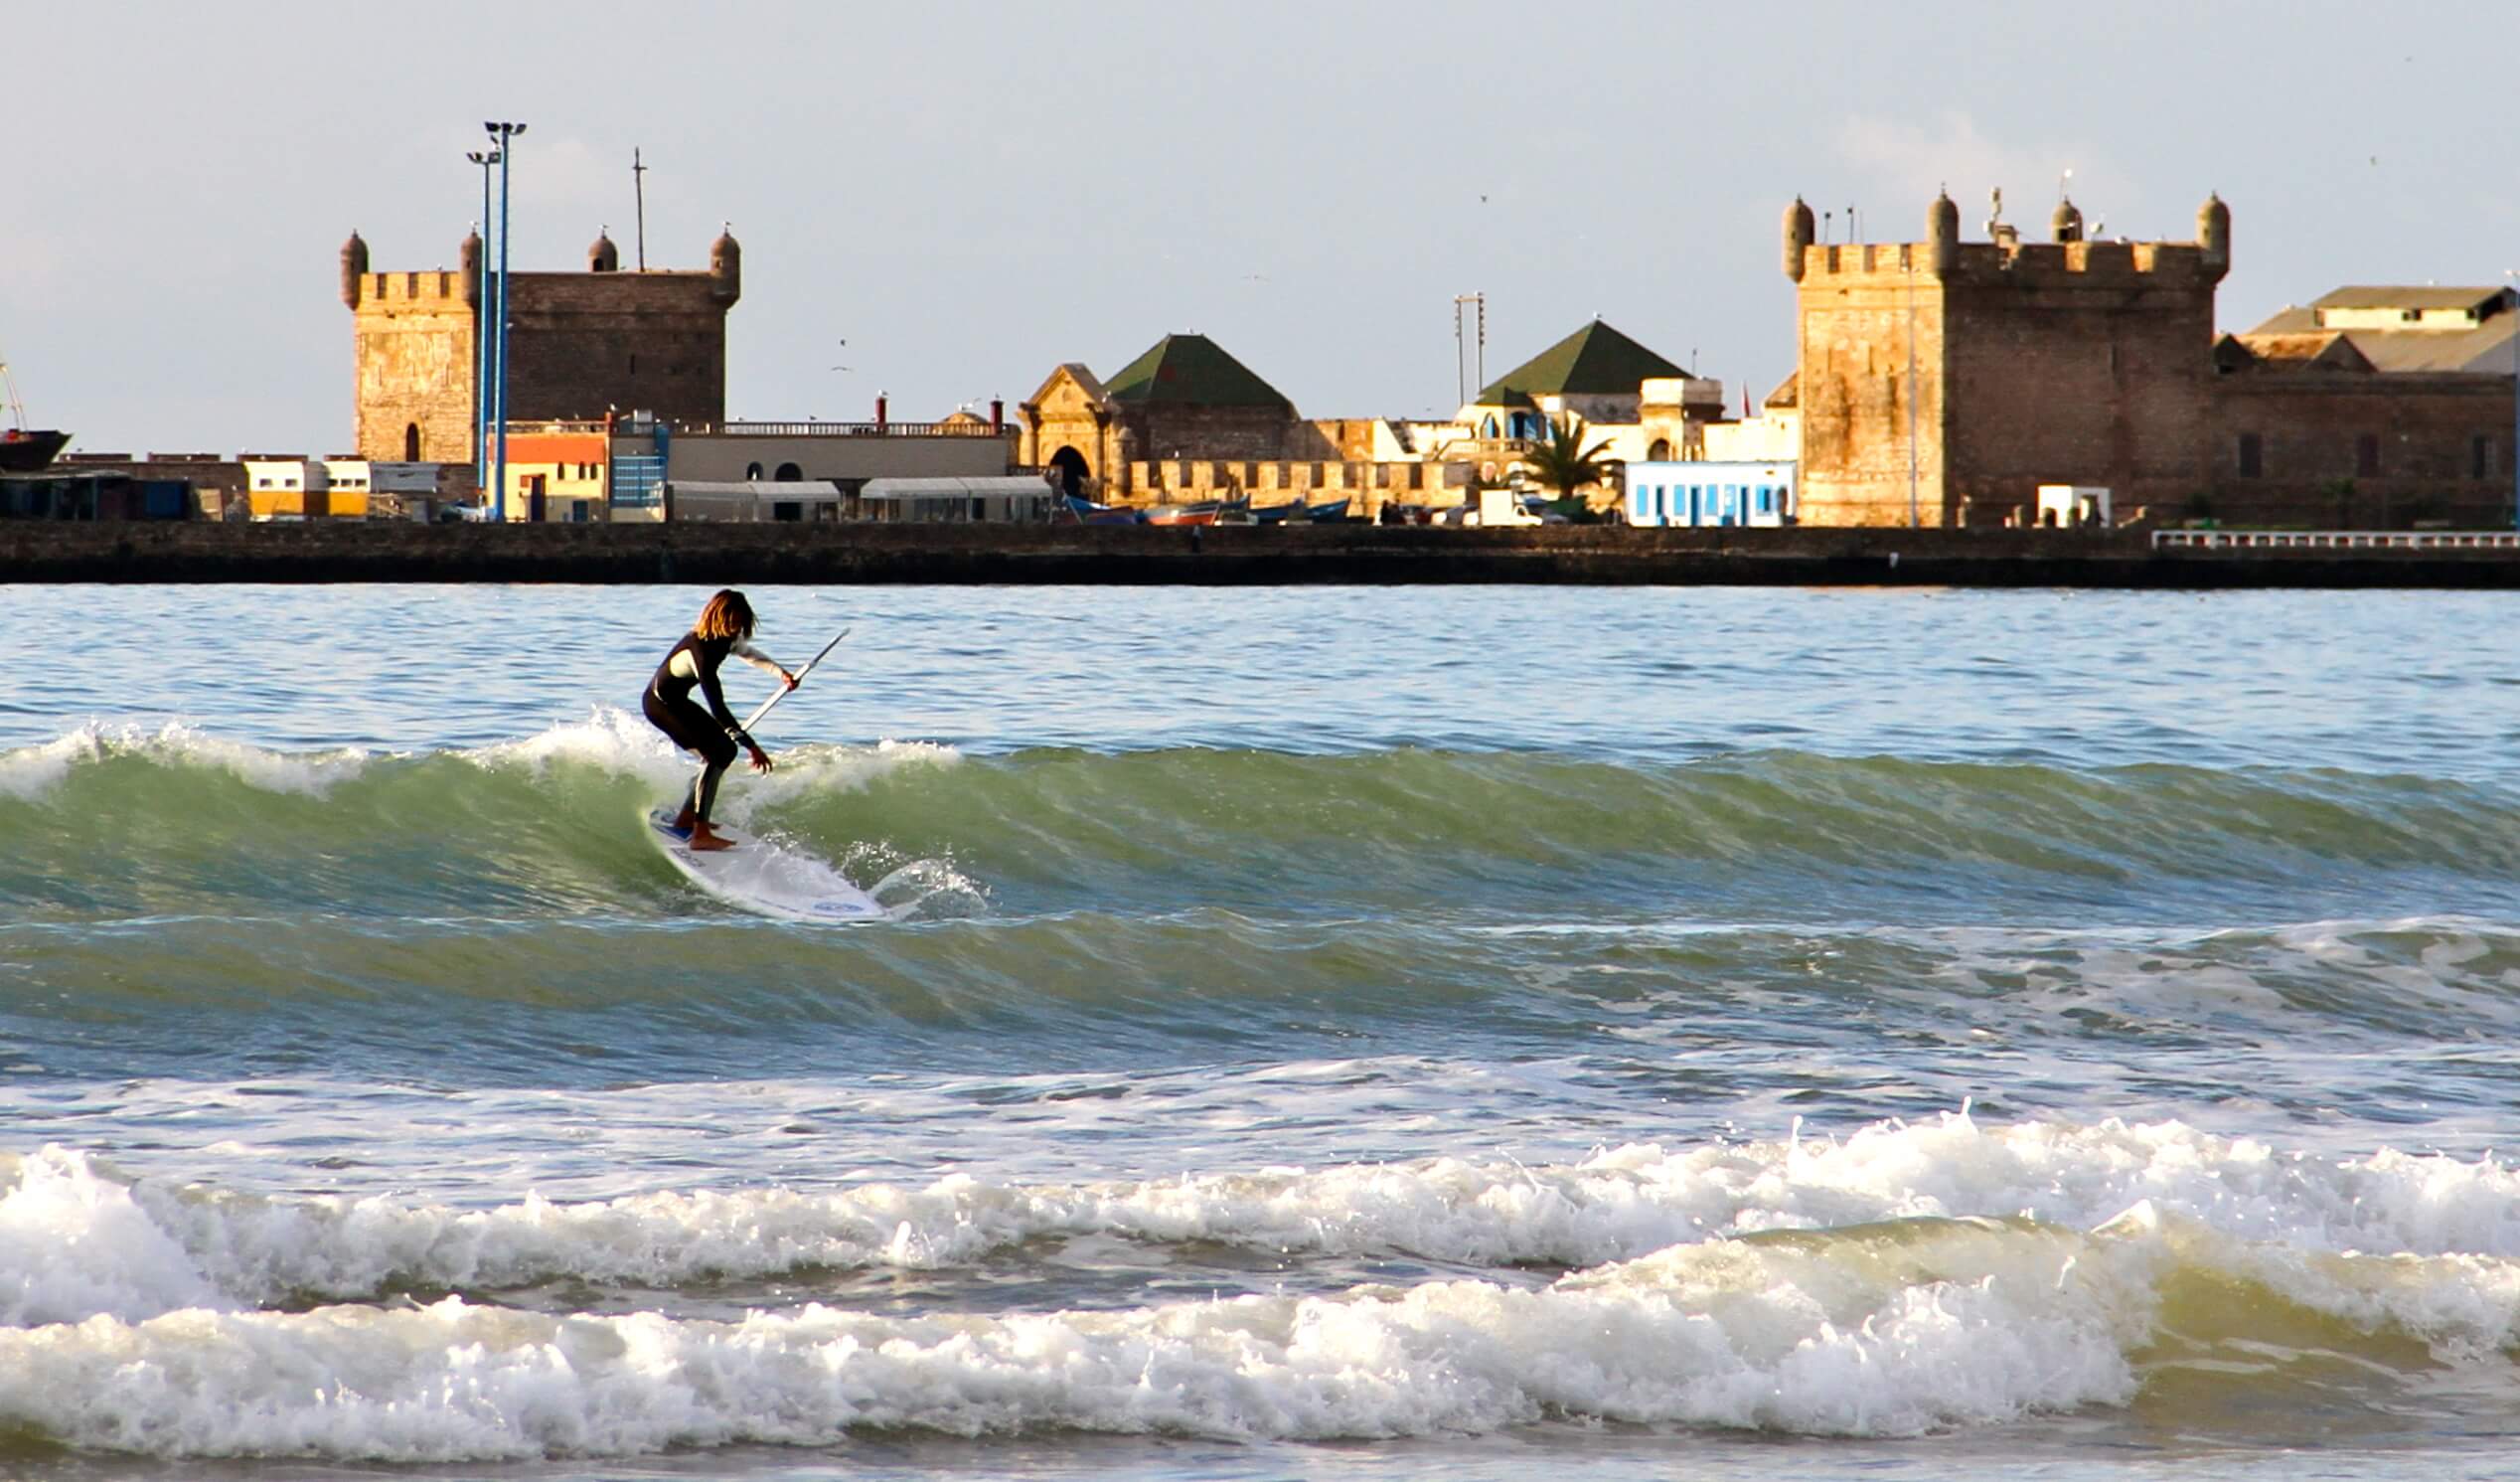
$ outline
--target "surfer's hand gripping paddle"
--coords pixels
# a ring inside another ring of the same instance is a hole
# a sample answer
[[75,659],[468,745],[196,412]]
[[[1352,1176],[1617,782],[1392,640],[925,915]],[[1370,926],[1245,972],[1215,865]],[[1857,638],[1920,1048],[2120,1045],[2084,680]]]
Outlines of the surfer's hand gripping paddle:
[[849,635],[851,628],[845,628],[819,651],[812,660],[795,672],[793,683],[785,684],[761,704],[745,721],[742,729],[747,733],[751,732],[770,711],[808,676],[839,643]]

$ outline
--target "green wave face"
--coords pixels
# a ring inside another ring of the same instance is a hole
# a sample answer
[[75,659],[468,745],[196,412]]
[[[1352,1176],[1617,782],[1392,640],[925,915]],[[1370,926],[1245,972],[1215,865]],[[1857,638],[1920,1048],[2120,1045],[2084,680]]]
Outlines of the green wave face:
[[[1761,919],[1909,914],[1937,897],[2001,916],[2068,900],[2144,915],[2181,901],[2245,902],[2271,886],[2364,896],[2414,882],[2496,901],[2520,868],[2520,807],[2498,792],[2456,782],[2325,772],[2241,773],[2152,765],[2094,771],[1769,752],[1659,767],[1544,755],[1404,750],[1335,756],[1198,749],[1103,754],[1051,750],[967,759],[945,747],[792,750],[777,773],[729,781],[724,816],[843,866],[866,885],[915,861],[945,861],[967,884],[937,909],[969,913],[975,893],[1014,910],[1420,910],[1428,901],[1541,914],[1552,896],[1663,909],[1697,901]],[[677,884],[646,849],[637,816],[678,789],[686,773],[661,747],[614,734],[599,744],[397,755],[295,756],[188,738],[56,744],[0,758],[19,804],[0,813],[0,896],[34,918],[73,919],[260,909],[353,914],[664,914],[676,908]]]

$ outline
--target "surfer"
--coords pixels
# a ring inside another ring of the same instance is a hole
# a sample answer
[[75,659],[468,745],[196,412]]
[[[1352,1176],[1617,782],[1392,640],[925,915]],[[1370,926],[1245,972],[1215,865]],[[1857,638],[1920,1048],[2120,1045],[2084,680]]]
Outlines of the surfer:
[[[727,709],[719,683],[718,668],[729,654],[779,674],[789,690],[797,686],[799,678],[749,642],[756,618],[743,594],[726,588],[710,598],[694,624],[661,662],[642,699],[645,717],[680,747],[699,753],[705,762],[672,826],[689,834],[689,847],[697,851],[725,850],[733,843],[710,830],[709,817],[721,775],[736,758],[738,745],[749,751],[754,770],[768,772],[774,763]],[[706,713],[691,700],[691,692],[697,685],[709,701]]]

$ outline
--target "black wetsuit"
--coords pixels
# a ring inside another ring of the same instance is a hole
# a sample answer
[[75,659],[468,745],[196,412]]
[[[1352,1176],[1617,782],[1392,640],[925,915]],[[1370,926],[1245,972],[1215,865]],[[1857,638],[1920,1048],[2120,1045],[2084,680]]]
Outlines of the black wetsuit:
[[[752,741],[725,704],[717,672],[730,652],[771,669],[779,666],[744,640],[733,638],[706,638],[687,632],[659,666],[643,696],[642,708],[646,718],[680,746],[699,753],[706,763],[687,796],[685,807],[701,821],[708,821],[721,774]],[[709,703],[706,712],[691,700],[692,689],[699,688]]]

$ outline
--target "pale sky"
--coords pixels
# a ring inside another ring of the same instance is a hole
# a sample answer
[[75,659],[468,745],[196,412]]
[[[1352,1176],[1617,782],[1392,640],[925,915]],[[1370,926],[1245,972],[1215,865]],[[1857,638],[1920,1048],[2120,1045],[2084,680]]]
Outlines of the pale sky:
[[1450,414],[1455,399],[1452,296],[1488,293],[1492,377],[1598,315],[1675,360],[1761,395],[1792,368],[1793,292],[1780,270],[1779,217],[1797,192],[1877,242],[1918,238],[1936,186],[1948,182],[1972,240],[1999,185],[2011,220],[2042,241],[2061,175],[2106,235],[2186,240],[2209,190],[2232,205],[2235,256],[2219,317],[2232,330],[2347,282],[2498,283],[2520,260],[2520,182],[2508,62],[2520,13],[2502,4],[2183,3],[1740,4],[1017,3],[209,4],[11,1],[5,19],[12,149],[0,226],[0,343],[35,425],[73,428],[82,450],[343,451],[352,443],[351,316],[337,298],[338,247],[358,228],[379,270],[449,266],[480,205],[481,120],[523,119],[512,206],[519,270],[577,269],[600,227],[633,258],[631,149],[645,152],[651,265],[700,267],[722,220],[744,244],[744,297],[728,320],[728,413],[759,418],[866,417],[879,389],[905,420],[1030,392],[1063,360],[1110,374],[1168,331],[1204,331],[1315,416]]

